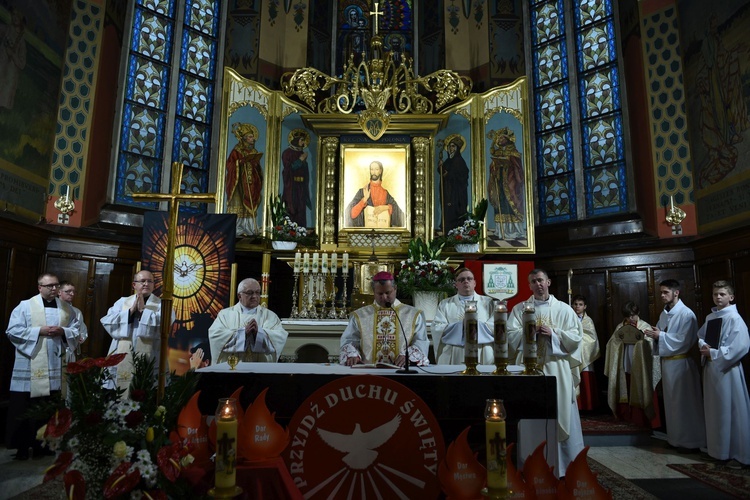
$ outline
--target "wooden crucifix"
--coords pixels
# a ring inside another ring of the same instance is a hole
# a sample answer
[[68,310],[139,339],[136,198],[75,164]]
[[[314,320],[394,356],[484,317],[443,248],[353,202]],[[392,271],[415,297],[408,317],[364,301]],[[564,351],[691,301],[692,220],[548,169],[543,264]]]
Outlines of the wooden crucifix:
[[161,401],[164,395],[168,360],[168,342],[171,331],[171,326],[174,280],[174,262],[175,244],[179,210],[179,203],[182,201],[202,203],[216,203],[216,193],[198,193],[194,194],[180,193],[183,168],[183,164],[179,162],[173,162],[171,170],[171,188],[169,193],[131,193],[134,201],[145,201],[168,202],[167,248],[162,279],[161,316],[161,346],[159,363],[158,367],[159,371],[157,401]]

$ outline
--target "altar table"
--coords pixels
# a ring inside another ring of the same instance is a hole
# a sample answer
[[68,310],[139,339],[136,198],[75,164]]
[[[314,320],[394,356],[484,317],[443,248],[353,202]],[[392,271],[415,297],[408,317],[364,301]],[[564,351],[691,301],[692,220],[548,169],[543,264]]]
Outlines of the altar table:
[[422,398],[440,423],[446,445],[456,438],[465,427],[482,427],[477,432],[484,436],[484,411],[487,398],[503,399],[507,414],[509,443],[516,441],[516,425],[520,419],[556,419],[556,382],[553,376],[520,376],[521,366],[512,366],[508,368],[516,373],[504,376],[490,375],[495,366],[478,366],[483,375],[473,376],[461,375],[464,365],[438,365],[412,368],[419,373],[411,375],[395,373],[395,369],[375,368],[352,368],[336,364],[286,363],[249,363],[242,362],[232,371],[225,362],[197,370],[201,375],[198,388],[202,391],[198,402],[203,414],[210,415],[214,413],[218,398],[230,396],[238,387],[244,386],[239,403],[245,408],[252,403],[260,392],[267,388],[266,405],[271,412],[275,412],[277,422],[285,426],[303,402],[322,386],[341,377],[362,375],[366,374],[386,377],[404,385]]

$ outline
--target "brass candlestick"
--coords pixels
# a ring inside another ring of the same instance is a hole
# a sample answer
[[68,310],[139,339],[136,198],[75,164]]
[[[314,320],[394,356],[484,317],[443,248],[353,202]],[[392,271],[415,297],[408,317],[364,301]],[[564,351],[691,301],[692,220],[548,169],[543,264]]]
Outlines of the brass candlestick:
[[465,375],[478,375],[481,373],[477,370],[478,360],[478,324],[477,301],[469,300],[464,302],[464,315],[463,326],[465,342],[465,361],[466,369],[461,373]]
[[348,319],[347,304],[347,295],[348,273],[348,268],[345,264],[342,268],[343,287],[342,294],[342,306],[338,313],[338,319]]
[[507,367],[509,363],[508,354],[507,319],[507,305],[503,302],[497,302],[494,311],[494,341],[493,345],[494,355],[494,359],[496,368],[493,373],[496,375],[505,375],[509,374]]
[[523,358],[525,367],[523,375],[536,375],[540,374],[538,362],[538,352],[537,335],[535,311],[535,307],[533,301],[524,303],[523,318]]
[[294,277],[294,282],[292,294],[292,309],[290,315],[291,319],[295,319],[299,318],[298,301],[298,290],[297,292],[298,284],[299,272],[295,271],[293,275]]

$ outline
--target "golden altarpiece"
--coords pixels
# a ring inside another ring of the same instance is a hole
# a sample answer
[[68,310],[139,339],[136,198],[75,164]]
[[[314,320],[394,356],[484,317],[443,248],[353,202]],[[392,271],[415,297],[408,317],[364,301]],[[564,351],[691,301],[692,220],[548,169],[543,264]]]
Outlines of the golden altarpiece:
[[[420,237],[427,242],[455,228],[456,213],[464,214],[482,198],[490,201],[478,254],[464,256],[446,245],[444,255],[457,265],[467,258],[497,253],[497,260],[534,251],[534,231],[529,108],[525,78],[481,94],[471,94],[471,80],[447,69],[422,77],[414,75],[410,59],[404,54],[383,53],[381,38],[373,35],[369,53],[352,54],[341,76],[330,76],[310,67],[283,76],[281,91],[272,91],[226,68],[224,77],[219,158],[227,159],[217,174],[217,212],[238,214],[238,250],[263,252],[263,294],[266,298],[271,257],[292,263],[296,252],[273,250],[260,237],[271,224],[271,203],[280,196],[286,203],[293,220],[315,235],[317,247],[296,250],[304,253],[337,254],[339,266],[346,252],[356,292],[380,269],[394,271],[407,254],[409,242]],[[380,176],[380,192],[371,195],[386,196],[393,212],[378,214],[354,209],[373,175]],[[336,340],[335,354],[344,321],[340,315],[330,322],[340,325],[325,343]],[[289,324],[290,337],[286,352],[300,345],[294,340],[295,324]],[[304,307],[304,293],[301,285],[294,305]]]

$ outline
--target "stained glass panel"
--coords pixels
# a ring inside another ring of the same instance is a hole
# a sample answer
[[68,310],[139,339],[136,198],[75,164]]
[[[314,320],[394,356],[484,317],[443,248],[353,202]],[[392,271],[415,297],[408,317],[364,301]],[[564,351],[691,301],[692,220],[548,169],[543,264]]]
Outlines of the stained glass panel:
[[570,111],[570,101],[567,82],[565,82],[554,87],[549,87],[538,91],[535,97],[537,114],[537,130],[540,131],[556,128],[570,123],[571,118]]
[[211,106],[214,86],[207,81],[181,74],[179,80],[178,87],[178,91],[182,97],[178,101],[177,114],[193,120],[208,124],[211,114]]
[[158,207],[158,203],[148,202],[135,203],[130,195],[136,192],[152,192],[155,186],[159,186],[161,162],[158,160],[141,157],[127,153],[121,152],[119,157],[118,166],[118,176],[116,180],[116,189],[115,202],[120,204],[131,205],[136,205],[153,209]]
[[137,0],[137,4],[145,8],[163,15],[170,17],[174,17],[174,0]]
[[186,8],[186,15],[185,24],[189,26],[193,29],[215,38],[216,37],[219,24],[219,19],[216,13],[219,7],[216,1],[208,0],[191,0]]
[[562,222],[576,219],[575,179],[574,173],[561,176],[546,178],[538,183],[540,206],[540,218],[548,223]]
[[596,216],[625,211],[627,207],[627,187],[624,162],[595,169],[588,169],[585,174],[585,182],[587,189],[586,206],[587,216]]
[[[187,120],[177,119],[175,124],[175,128],[178,132],[175,136],[173,143],[173,148],[172,161],[177,161],[196,169],[207,170],[210,163],[209,152],[210,154],[210,127],[202,124],[192,122]],[[203,175],[207,175],[205,171]]]
[[584,123],[582,127],[584,164],[587,166],[601,165],[619,160],[623,157],[620,116],[617,114]]
[[577,0],[575,11],[577,15],[575,16],[576,28],[580,28],[592,23],[600,21],[606,18],[610,18],[613,14],[611,1],[593,0]]
[[562,79],[567,79],[568,74],[567,69],[567,61],[566,52],[564,49],[563,42],[557,41],[546,45],[535,51],[533,56],[534,64],[534,80],[535,86],[541,86],[550,84]]
[[211,78],[214,72],[215,65],[216,41],[212,39],[189,30],[185,30],[183,34],[183,49],[181,57],[181,68],[186,71],[203,78]]
[[573,152],[572,145],[572,136],[570,126],[563,129],[546,134],[539,134],[537,137],[537,165],[538,177],[542,178],[557,175],[573,169],[573,163],[569,158],[569,152]]
[[619,81],[619,76],[616,67],[612,66],[600,70],[594,73],[587,74],[580,79],[579,85],[581,109],[582,118],[588,118],[610,113],[620,108],[620,103],[619,86],[615,84]]
[[169,20],[140,9],[136,9],[135,15],[131,50],[153,59],[164,62],[170,60],[171,56],[173,29],[173,23]]
[[559,37],[564,36],[565,32],[563,17],[563,4],[562,0],[553,0],[533,6],[530,10],[531,12],[532,34],[532,45],[538,45]]
[[577,46],[578,71],[581,72],[587,71],[609,63],[616,59],[616,50],[613,24],[611,21],[585,29],[578,33],[576,48]]
[[166,110],[167,94],[167,90],[166,85],[168,81],[169,69],[167,66],[133,55],[129,62],[127,94],[130,100],[142,105],[162,110]]

